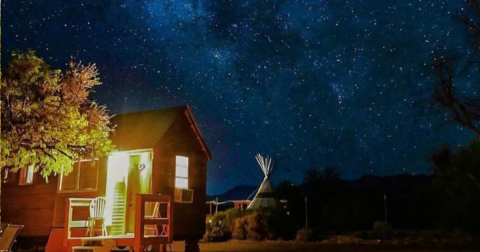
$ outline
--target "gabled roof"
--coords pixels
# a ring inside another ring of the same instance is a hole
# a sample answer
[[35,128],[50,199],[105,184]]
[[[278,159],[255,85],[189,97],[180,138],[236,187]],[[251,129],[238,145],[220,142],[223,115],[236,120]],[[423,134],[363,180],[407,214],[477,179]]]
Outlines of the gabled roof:
[[118,150],[130,150],[154,148],[156,144],[180,115],[185,114],[193,126],[192,128],[197,136],[197,138],[209,159],[211,159],[211,154],[202,137],[197,124],[194,119],[188,106],[188,105],[181,106],[148,111],[144,111],[117,115],[111,118],[111,125],[116,127],[110,138]]

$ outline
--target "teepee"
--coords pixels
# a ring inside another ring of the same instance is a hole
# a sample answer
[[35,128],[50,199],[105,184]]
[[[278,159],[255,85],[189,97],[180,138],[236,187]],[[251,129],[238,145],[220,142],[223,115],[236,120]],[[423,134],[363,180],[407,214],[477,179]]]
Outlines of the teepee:
[[270,180],[270,175],[272,174],[274,163],[271,158],[267,157],[263,157],[263,156],[257,153],[256,159],[265,176],[254,198],[246,209],[255,209],[274,206],[276,205],[276,200],[273,193],[273,189]]

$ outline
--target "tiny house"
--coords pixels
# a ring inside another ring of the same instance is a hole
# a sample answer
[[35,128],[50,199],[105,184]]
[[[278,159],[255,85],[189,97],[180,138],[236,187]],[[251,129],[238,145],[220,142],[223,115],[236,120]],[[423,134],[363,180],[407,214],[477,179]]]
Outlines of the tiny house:
[[[211,159],[211,154],[201,134],[198,126],[188,105],[170,108],[117,115],[110,120],[116,126],[111,138],[117,150],[98,160],[80,160],[75,163],[73,172],[67,175],[50,176],[47,183],[41,176],[33,173],[33,167],[28,167],[15,174],[3,174],[1,210],[2,222],[23,224],[24,228],[18,238],[25,243],[33,241],[45,243],[52,229],[65,229],[66,205],[69,199],[103,197],[107,199],[105,219],[109,236],[134,233],[135,207],[136,194],[170,195],[173,200],[173,239],[196,243],[203,236],[205,229],[206,177],[207,162]],[[78,211],[75,215],[88,215],[88,212]]]

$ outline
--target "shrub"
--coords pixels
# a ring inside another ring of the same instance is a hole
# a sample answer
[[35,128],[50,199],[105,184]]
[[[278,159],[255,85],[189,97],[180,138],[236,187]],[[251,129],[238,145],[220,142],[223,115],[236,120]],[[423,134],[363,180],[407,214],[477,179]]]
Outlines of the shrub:
[[445,234],[444,233],[437,230],[426,230],[418,233],[415,240],[416,245],[418,245],[422,247],[425,247],[440,246],[442,241],[441,236]]
[[452,238],[453,242],[457,245],[463,245],[471,243],[473,240],[472,236],[466,231],[461,228],[458,227],[453,230]]
[[253,240],[257,241],[267,239],[272,239],[273,235],[272,231],[268,225],[269,215],[268,213],[264,212],[255,212],[251,214],[249,214],[246,218],[247,224],[246,228],[247,232],[247,238]]
[[236,218],[234,224],[234,229],[232,233],[232,238],[239,240],[245,240],[247,237],[247,232],[246,228],[247,224],[247,220],[244,218]]
[[247,215],[253,211],[249,210],[243,210],[232,208],[233,209],[229,209],[223,213],[225,213],[225,226],[228,230],[226,231],[231,238],[231,236],[235,228],[235,222],[237,218],[241,218]]
[[210,220],[206,227],[206,232],[204,236],[204,238],[207,242],[210,241],[216,241],[225,240],[230,238],[226,236],[225,231],[226,230],[225,225],[225,218],[226,216],[224,212],[217,212]]
[[296,241],[305,242],[311,240],[311,239],[313,236],[313,231],[310,229],[308,229],[308,232],[305,228],[297,231],[296,236]]
[[273,233],[272,235],[276,238],[281,238],[285,240],[291,240],[295,239],[298,227],[291,217],[286,214],[283,210],[273,209],[268,210],[263,212],[268,214],[268,225],[270,229]]
[[365,240],[371,239],[371,233],[373,232],[369,231],[364,231],[365,230],[361,231],[358,231],[353,234],[354,237]]
[[221,240],[225,239],[225,233],[223,229],[219,226],[214,226],[210,232],[210,239],[214,241]]
[[290,219],[284,214],[273,209],[264,209],[255,211],[249,210],[230,209],[226,211],[216,213],[207,224],[206,232],[204,236],[204,241],[220,241],[227,240],[231,238],[242,240],[248,239],[251,240],[257,240],[274,239],[277,237],[284,239],[293,239],[295,236],[295,228]]
[[228,210],[215,213],[207,224],[206,231],[204,238],[205,241],[220,241],[227,240],[232,238],[232,233],[235,227],[235,219],[244,215],[250,212],[245,210],[235,209],[234,208]]
[[373,235],[377,238],[386,238],[390,236],[392,231],[392,226],[389,222],[383,221],[375,221],[373,227],[373,231],[372,229]]

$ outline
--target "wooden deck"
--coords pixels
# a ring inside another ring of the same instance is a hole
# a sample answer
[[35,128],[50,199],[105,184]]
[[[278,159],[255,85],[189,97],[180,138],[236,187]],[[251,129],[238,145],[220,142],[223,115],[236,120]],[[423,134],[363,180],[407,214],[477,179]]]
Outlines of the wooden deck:
[[[64,239],[63,244],[66,248],[67,252],[72,252],[72,247],[89,247],[102,246],[106,240],[114,241],[115,246],[127,247],[134,248],[136,252],[141,250],[145,245],[160,245],[161,249],[172,243],[172,206],[170,196],[162,195],[136,194],[135,222],[135,234],[100,236],[87,237],[72,235],[72,228],[77,228],[85,222],[84,220],[72,220],[73,209],[76,207],[84,207],[88,206],[87,202],[92,199],[81,199],[77,198],[67,199]],[[146,216],[146,203],[157,204],[166,204],[166,216]],[[145,228],[155,226],[159,231],[152,235],[145,233]]]

